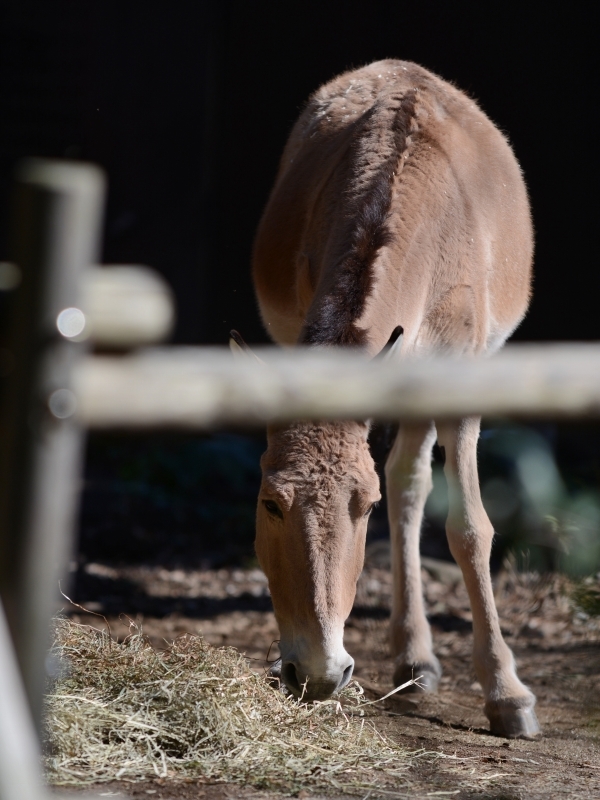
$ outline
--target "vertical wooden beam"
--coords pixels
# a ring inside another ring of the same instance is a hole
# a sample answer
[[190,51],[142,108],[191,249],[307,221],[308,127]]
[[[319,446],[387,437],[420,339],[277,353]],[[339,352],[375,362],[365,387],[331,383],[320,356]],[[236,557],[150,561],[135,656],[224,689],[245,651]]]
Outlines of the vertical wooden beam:
[[14,366],[7,379],[0,416],[0,592],[33,718],[40,725],[50,621],[57,608],[59,579],[66,573],[66,561],[70,552],[80,473],[83,433],[73,419],[77,402],[71,386],[71,372],[85,351],[85,344],[78,340],[86,320],[79,306],[83,272],[97,260],[104,194],[104,175],[92,165],[30,159],[18,169],[13,218],[13,260],[23,276],[15,295],[9,345]]

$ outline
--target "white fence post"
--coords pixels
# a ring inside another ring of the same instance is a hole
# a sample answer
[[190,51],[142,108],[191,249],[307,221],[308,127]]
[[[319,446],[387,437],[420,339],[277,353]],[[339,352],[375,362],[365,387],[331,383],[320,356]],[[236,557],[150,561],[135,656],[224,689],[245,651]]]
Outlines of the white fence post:
[[[0,592],[34,722],[40,724],[50,621],[59,601],[58,584],[70,550],[80,471],[83,431],[75,420],[76,400],[70,384],[73,367],[84,353],[84,345],[76,340],[86,323],[80,305],[83,272],[96,261],[104,195],[104,178],[99,169],[91,165],[35,160],[24,162],[18,170],[13,225],[13,259],[21,273],[21,284],[15,292],[10,347],[14,367],[6,380],[0,424]],[[6,692],[7,677],[0,672],[0,692]],[[0,741],[0,748],[7,752],[8,743]]]
[[33,723],[13,650],[12,643],[1,602],[0,604],[0,800],[39,800],[43,796],[40,765],[40,753]]

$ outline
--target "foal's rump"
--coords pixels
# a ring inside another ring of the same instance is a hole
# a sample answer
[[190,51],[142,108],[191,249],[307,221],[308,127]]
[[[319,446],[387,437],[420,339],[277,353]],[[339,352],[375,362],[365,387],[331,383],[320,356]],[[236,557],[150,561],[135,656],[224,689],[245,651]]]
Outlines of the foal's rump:
[[253,263],[256,291],[265,326],[275,340],[285,344],[356,344],[377,353],[397,324],[404,326],[406,352],[437,349],[478,352],[498,348],[525,315],[529,294],[532,235],[526,192],[517,162],[504,137],[470,98],[430,72],[410,62],[387,60],[341,75],[315,92],[292,130],[281,161],[278,176],[256,236]]

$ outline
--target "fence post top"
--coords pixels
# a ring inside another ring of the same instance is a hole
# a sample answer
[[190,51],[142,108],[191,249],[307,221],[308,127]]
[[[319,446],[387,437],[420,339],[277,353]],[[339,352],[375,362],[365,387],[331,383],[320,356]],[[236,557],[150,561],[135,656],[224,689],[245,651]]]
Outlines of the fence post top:
[[16,169],[16,179],[20,183],[38,186],[49,190],[73,192],[101,192],[105,189],[106,178],[103,170],[95,164],[84,162],[63,161],[54,159],[29,158],[20,162]]

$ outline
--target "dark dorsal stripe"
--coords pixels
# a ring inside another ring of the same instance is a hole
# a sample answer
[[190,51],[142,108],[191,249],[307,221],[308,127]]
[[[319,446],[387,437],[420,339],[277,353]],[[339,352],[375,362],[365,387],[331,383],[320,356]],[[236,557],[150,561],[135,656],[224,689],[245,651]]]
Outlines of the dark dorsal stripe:
[[[415,113],[416,90],[402,96],[393,95],[379,101],[366,113],[350,147],[349,157],[352,161],[353,183],[360,185],[360,153],[367,132],[379,125],[389,125],[392,145],[382,159],[371,179],[357,197],[349,200],[348,248],[335,268],[331,287],[320,299],[318,308],[312,310],[300,336],[300,343],[314,345],[337,345],[366,346],[367,332],[356,327],[355,323],[361,316],[373,287],[373,264],[380,249],[390,243],[392,235],[387,225],[392,199],[393,176],[400,165],[401,156],[407,148]],[[391,122],[385,119],[383,112],[395,107]]]

